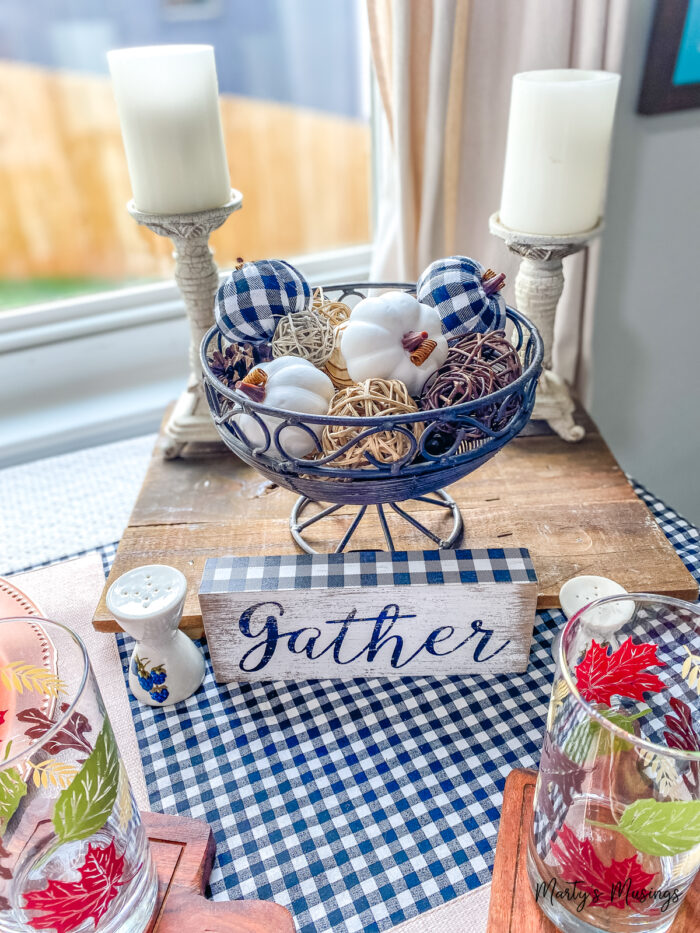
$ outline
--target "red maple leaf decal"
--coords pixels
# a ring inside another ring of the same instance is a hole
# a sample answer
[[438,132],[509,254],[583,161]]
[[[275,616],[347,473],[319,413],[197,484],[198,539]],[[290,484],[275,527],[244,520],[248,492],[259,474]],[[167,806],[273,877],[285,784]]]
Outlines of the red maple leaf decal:
[[609,866],[605,865],[596,853],[589,839],[580,840],[569,827],[564,825],[551,849],[561,868],[562,880],[569,884],[576,884],[578,889],[590,895],[592,907],[625,909],[637,901],[644,903],[648,898],[649,886],[656,875],[645,871],[639,863],[636,856],[620,861],[613,860]]
[[[674,749],[693,751],[700,751],[700,739],[695,730],[692,719],[692,711],[686,703],[676,698],[671,698],[669,702],[672,709],[676,715],[666,714],[664,718],[668,730],[663,733],[669,748]],[[683,780],[691,794],[695,793],[700,786],[700,762],[691,762],[688,772],[683,774]]]
[[659,692],[665,688],[664,683],[654,674],[644,673],[645,669],[655,665],[663,667],[665,663],[656,658],[657,646],[649,643],[633,644],[631,637],[611,653],[593,640],[583,660],[576,668],[577,687],[583,699],[593,703],[602,703],[610,707],[612,695],[616,695],[643,702],[645,692]]
[[44,911],[43,915],[27,920],[28,924],[38,930],[54,929],[58,933],[70,933],[91,917],[96,926],[123,884],[124,856],[117,857],[113,839],[109,845],[103,848],[90,844],[83,865],[79,870],[82,879],[77,882],[66,882],[49,880],[45,889],[24,894],[25,905],[28,910]]

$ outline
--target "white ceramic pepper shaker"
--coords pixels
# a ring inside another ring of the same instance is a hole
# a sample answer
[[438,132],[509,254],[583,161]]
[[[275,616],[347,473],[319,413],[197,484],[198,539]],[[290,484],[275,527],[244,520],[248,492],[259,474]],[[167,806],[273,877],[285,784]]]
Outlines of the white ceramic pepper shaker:
[[136,568],[122,575],[109,588],[106,599],[107,606],[124,630],[136,640],[129,667],[129,686],[135,697],[141,702],[155,707],[175,704],[193,694],[202,683],[205,675],[205,663],[202,653],[186,634],[178,629],[186,594],[186,578],[178,569],[169,566],[155,564]]
[[[601,606],[587,614],[586,625],[579,630],[578,641],[569,651],[572,655],[585,650],[590,638],[594,638],[601,644],[609,644],[614,649],[620,645],[615,633],[633,617],[635,605],[633,601],[623,600]],[[559,598],[562,611],[568,620],[593,601],[605,597],[626,595],[628,591],[619,584],[611,579],[595,575],[581,575],[567,580],[560,589]],[[561,631],[553,642],[553,656],[557,660],[561,638]]]

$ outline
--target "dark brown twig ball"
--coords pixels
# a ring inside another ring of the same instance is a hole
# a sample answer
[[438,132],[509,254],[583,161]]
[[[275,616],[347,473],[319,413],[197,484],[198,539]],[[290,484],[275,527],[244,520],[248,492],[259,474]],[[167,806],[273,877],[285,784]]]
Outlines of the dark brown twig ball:
[[[508,386],[521,375],[522,367],[518,354],[507,338],[503,329],[484,334],[474,333],[463,336],[451,344],[446,361],[427,381],[421,393],[420,406],[423,410],[439,409],[479,399]],[[505,407],[500,403],[487,405],[470,415],[492,430],[499,430],[511,419],[521,404],[520,396],[514,395],[507,400]],[[451,445],[448,441],[456,435],[457,425],[447,423],[441,427],[441,434],[445,435],[446,449]],[[486,435],[478,429],[469,425],[463,425],[466,431],[464,438],[481,439]]]

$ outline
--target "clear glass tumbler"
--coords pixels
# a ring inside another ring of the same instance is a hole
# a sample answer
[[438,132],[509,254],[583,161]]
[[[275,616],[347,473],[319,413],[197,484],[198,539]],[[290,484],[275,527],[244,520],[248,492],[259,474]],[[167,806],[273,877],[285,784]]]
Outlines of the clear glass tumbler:
[[143,933],[153,913],[157,892],[157,878],[147,839],[82,640],[63,625],[37,618],[0,620],[0,933],[32,933],[43,930],[58,933]]
[[662,933],[669,928],[700,866],[700,617],[699,607],[678,600],[642,594],[610,597],[592,602],[568,622],[561,639],[535,796],[534,817],[528,846],[528,874],[537,903],[552,922],[565,933]]

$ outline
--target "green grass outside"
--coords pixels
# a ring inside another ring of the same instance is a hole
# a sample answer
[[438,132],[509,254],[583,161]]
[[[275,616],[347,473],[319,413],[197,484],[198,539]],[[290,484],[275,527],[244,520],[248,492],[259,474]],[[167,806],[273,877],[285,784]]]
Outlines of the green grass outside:
[[91,293],[122,288],[135,283],[134,281],[124,281],[83,278],[43,278],[32,280],[8,280],[0,281],[0,311],[49,301],[53,301]]

